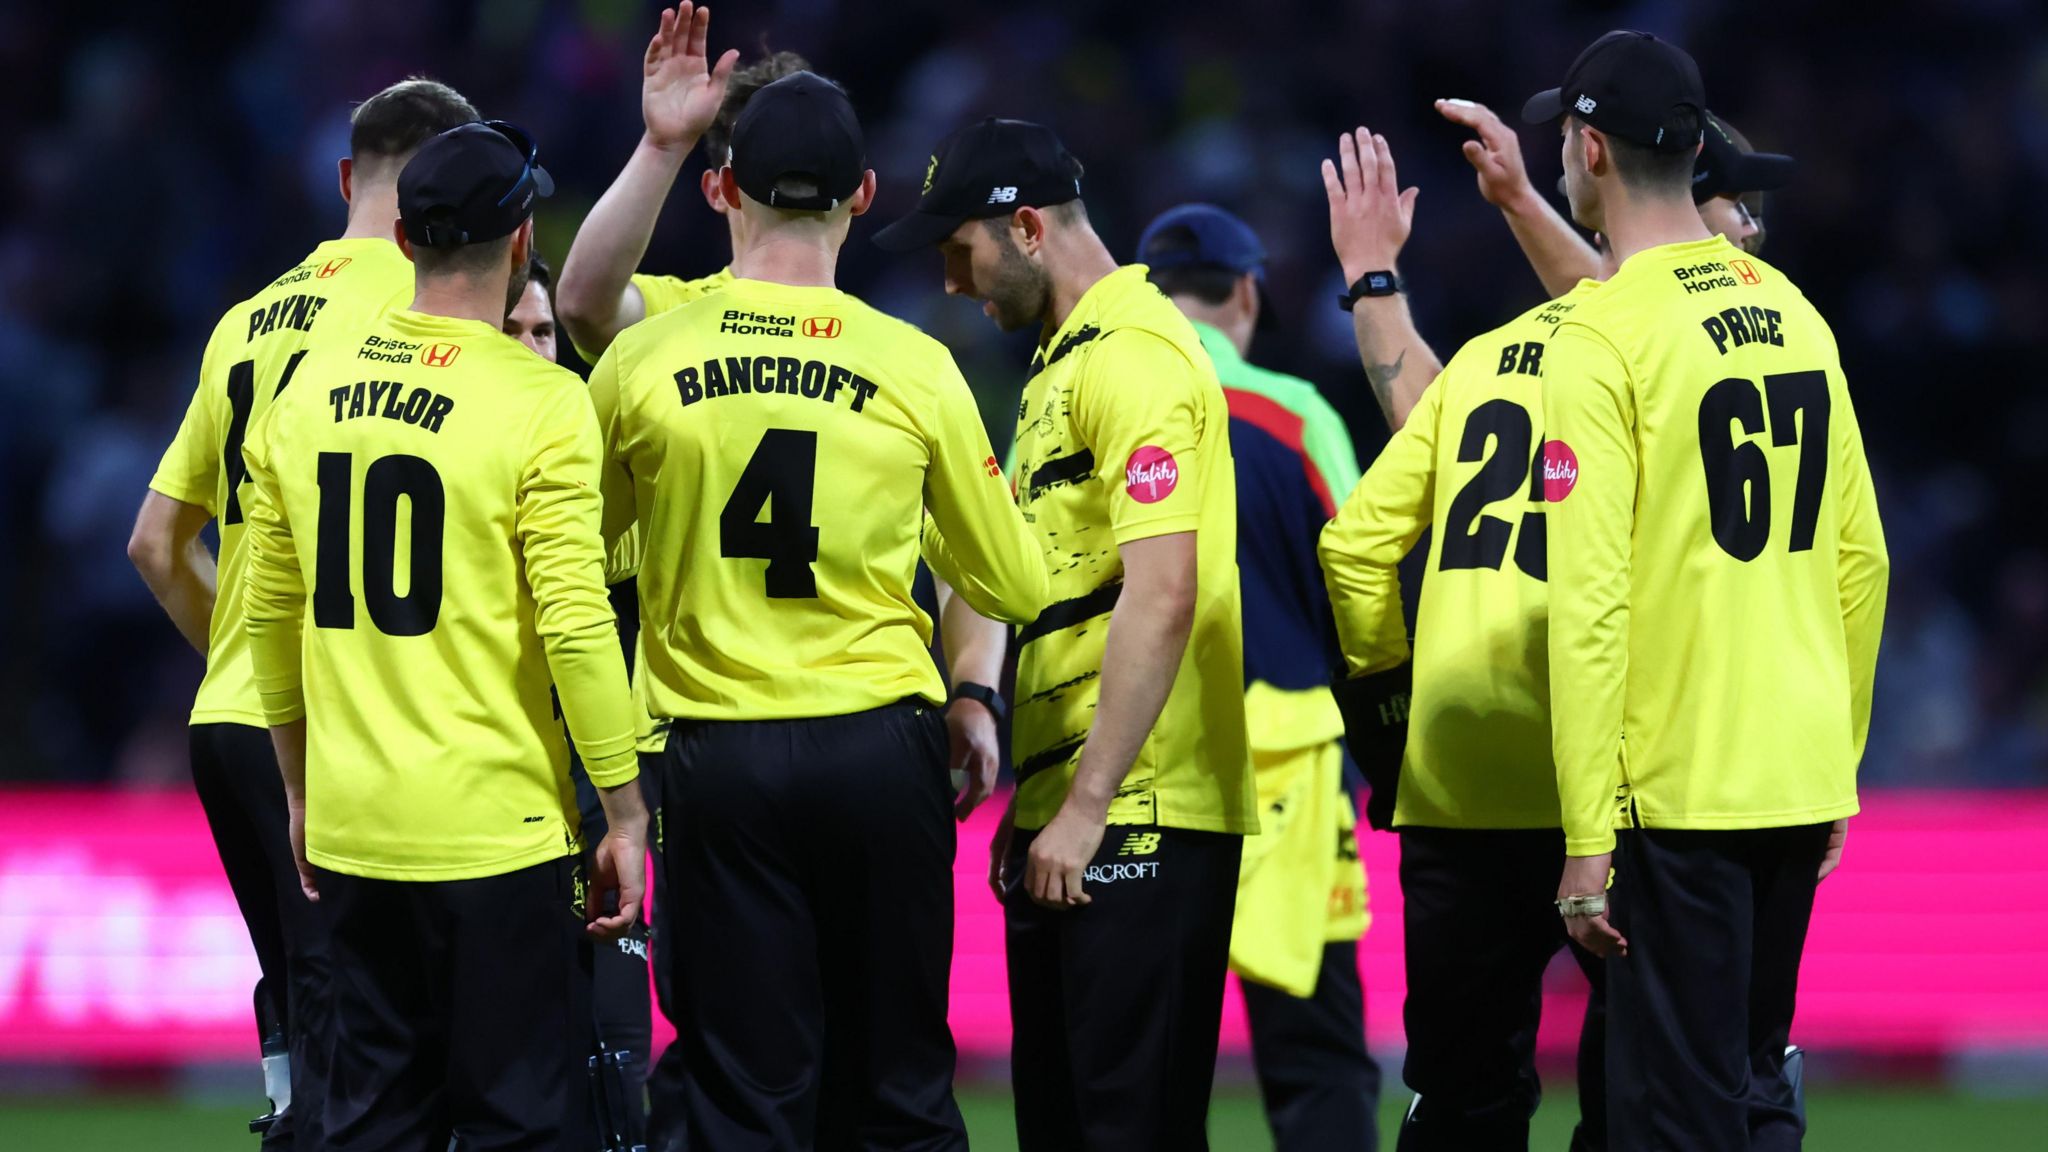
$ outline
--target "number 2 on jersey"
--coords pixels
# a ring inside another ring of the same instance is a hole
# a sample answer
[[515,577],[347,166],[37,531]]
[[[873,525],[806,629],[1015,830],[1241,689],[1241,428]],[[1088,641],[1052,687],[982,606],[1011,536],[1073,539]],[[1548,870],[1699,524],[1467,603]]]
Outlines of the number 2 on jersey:
[[[791,599],[814,598],[818,595],[814,569],[819,547],[819,529],[812,523],[817,449],[817,432],[785,429],[767,429],[721,512],[719,523],[721,555],[726,558],[767,559],[765,580],[767,597]],[[758,519],[765,504],[769,518],[765,522]]]
[[[1542,501],[1542,455],[1531,453],[1535,438],[1531,417],[1525,408],[1509,400],[1495,398],[1476,407],[1466,420],[1459,446],[1459,462],[1485,462],[1451,501],[1439,554],[1439,570],[1476,569],[1501,570],[1515,526],[1505,519],[1484,514],[1486,507],[1522,491],[1525,476],[1530,480],[1529,500]],[[1547,580],[1546,538],[1542,513],[1534,508],[1524,512],[1514,562],[1526,574],[1539,580]],[[1490,441],[1495,447],[1490,457],[1485,453]]]
[[1831,399],[1824,371],[1813,370],[1764,376],[1762,393],[1754,382],[1736,376],[1721,380],[1706,392],[1699,409],[1698,426],[1712,534],[1722,550],[1746,563],[1761,554],[1768,541],[1771,523],[1771,487],[1768,460],[1758,440],[1735,443],[1733,425],[1739,425],[1746,436],[1764,433],[1767,406],[1772,446],[1799,446],[1788,552],[1811,551],[1826,483]]

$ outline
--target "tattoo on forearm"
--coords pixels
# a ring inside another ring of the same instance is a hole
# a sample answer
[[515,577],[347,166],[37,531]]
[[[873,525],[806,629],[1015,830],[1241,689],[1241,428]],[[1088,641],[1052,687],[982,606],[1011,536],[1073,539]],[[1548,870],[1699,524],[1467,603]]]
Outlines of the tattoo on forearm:
[[1364,363],[1364,369],[1379,404],[1391,420],[1392,414],[1392,391],[1394,383],[1402,374],[1407,349],[1403,349],[1391,363],[1379,363],[1367,358]]

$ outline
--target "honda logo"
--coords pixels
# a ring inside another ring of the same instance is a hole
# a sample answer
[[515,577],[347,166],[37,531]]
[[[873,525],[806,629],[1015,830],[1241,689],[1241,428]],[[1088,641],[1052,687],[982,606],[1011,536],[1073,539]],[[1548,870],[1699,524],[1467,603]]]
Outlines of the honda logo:
[[805,320],[802,327],[803,334],[809,337],[822,338],[835,338],[841,333],[842,321],[836,317],[812,317]]
[[1760,276],[1749,262],[1744,260],[1730,260],[1730,265],[1742,283],[1749,285],[1755,285],[1760,283]]
[[328,261],[316,274],[316,278],[330,278],[351,262],[352,258],[344,257]]
[[421,354],[420,362],[428,366],[447,367],[455,361],[461,350],[459,345],[448,343],[436,343],[431,345]]

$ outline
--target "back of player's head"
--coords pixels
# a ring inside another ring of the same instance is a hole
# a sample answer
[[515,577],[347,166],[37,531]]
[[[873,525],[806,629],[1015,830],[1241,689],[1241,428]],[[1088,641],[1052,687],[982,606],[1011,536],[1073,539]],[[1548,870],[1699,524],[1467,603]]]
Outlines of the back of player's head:
[[1527,101],[1522,114],[1529,123],[1548,123],[1569,116],[1574,133],[1584,124],[1598,129],[1608,142],[1615,172],[1626,187],[1659,193],[1682,192],[1689,189],[1695,152],[1701,143],[1706,107],[1704,88],[1696,63],[1682,49],[1647,33],[1626,30],[1607,33],[1585,49],[1572,63],[1561,86],[1540,92]]
[[462,124],[479,121],[479,115],[467,99],[448,85],[425,77],[415,76],[391,85],[362,102],[351,112],[350,153],[357,170],[395,173],[429,140]]
[[848,208],[867,179],[864,135],[848,95],[838,84],[805,70],[780,79],[758,91],[734,124],[730,170],[734,183],[748,199],[781,213],[830,214]]
[[733,132],[735,124],[753,96],[763,88],[790,75],[810,71],[810,64],[795,52],[779,51],[768,55],[734,71],[728,79],[725,96],[711,126],[706,129],[702,139],[708,165],[714,168],[726,166],[731,161]]
[[435,136],[420,147],[398,175],[397,188],[401,231],[422,274],[487,272],[506,259],[506,249],[531,216],[538,200],[553,194],[553,179],[538,162],[538,145],[522,129],[502,121],[465,123]]

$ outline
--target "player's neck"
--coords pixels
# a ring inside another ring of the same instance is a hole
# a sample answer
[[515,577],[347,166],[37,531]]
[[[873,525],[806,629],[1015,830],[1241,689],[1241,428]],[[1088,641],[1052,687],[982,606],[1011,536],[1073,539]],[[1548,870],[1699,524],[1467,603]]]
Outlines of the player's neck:
[[830,233],[815,230],[791,231],[776,230],[749,241],[744,250],[736,250],[730,269],[736,277],[794,286],[835,287],[839,245]]
[[508,270],[490,277],[471,275],[444,275],[432,277],[416,277],[416,291],[411,310],[422,314],[457,319],[475,320],[496,329],[503,325],[510,284]]
[[358,187],[349,202],[348,215],[342,239],[381,239],[394,242],[395,223],[399,216],[395,184],[384,183],[376,186]]
[[1712,236],[1688,196],[1624,201],[1604,213],[1602,231],[1611,246],[1613,264],[1616,269],[1637,253],[1662,245],[1708,239]]
[[1058,230],[1048,239],[1053,246],[1046,262],[1051,276],[1050,307],[1044,321],[1041,343],[1048,342],[1063,326],[1081,299],[1096,283],[1117,270],[1117,262],[1093,230],[1085,226]]

